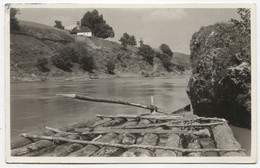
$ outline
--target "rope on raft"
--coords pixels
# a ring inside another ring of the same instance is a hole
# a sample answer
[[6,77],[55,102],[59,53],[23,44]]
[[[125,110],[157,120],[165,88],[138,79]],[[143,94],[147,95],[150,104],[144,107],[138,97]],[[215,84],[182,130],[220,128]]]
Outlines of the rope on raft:
[[23,137],[35,139],[40,139],[54,141],[60,141],[74,143],[85,144],[89,145],[88,144],[96,145],[113,147],[122,148],[128,148],[126,149],[133,148],[152,149],[159,149],[176,151],[183,152],[234,152],[245,151],[245,150],[241,148],[239,149],[215,149],[213,148],[209,149],[203,148],[205,149],[189,149],[177,148],[162,146],[141,145],[128,145],[107,143],[103,142],[79,140],[75,140],[66,138],[49,136],[44,136],[32,135],[22,134]]

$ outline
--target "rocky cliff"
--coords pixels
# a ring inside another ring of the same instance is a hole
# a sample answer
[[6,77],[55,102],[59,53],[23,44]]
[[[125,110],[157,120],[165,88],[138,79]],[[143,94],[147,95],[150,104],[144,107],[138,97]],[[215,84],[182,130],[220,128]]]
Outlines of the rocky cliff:
[[192,68],[192,75],[189,82],[187,93],[190,98],[194,113],[200,116],[223,117],[227,119],[232,124],[245,127],[251,127],[251,67],[250,34],[250,29],[241,21],[235,21],[237,22],[219,23],[207,27],[203,27],[196,33],[193,36],[190,43]]

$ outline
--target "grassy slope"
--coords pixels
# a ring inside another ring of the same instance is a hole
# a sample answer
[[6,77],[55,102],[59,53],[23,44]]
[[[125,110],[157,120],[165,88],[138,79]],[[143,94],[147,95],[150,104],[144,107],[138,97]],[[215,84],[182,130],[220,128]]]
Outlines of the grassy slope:
[[[168,74],[159,60],[155,59],[155,66],[151,67],[147,62],[142,59],[142,57],[136,54],[138,49],[130,46],[125,50],[120,44],[102,39],[98,38],[88,38],[74,35],[70,35],[68,31],[59,29],[36,23],[24,21],[20,21],[21,31],[11,35],[11,75],[12,79],[23,80],[37,80],[47,78],[51,80],[54,79],[73,79],[77,78],[81,79],[85,79],[89,78],[88,73],[80,68],[79,64],[74,64],[71,72],[65,72],[55,67],[50,60],[51,56],[58,54],[58,49],[70,45],[76,46],[79,45],[83,45],[89,53],[93,55],[95,60],[97,69],[96,69],[95,73],[102,77],[110,77],[112,76],[107,74],[105,65],[111,59],[116,65],[115,72],[115,76],[140,76],[147,74],[157,76]],[[47,66],[50,70],[49,72],[41,72],[35,65],[39,57],[43,57],[47,58],[49,62]],[[174,58],[176,62],[182,64],[185,59],[179,58],[184,56],[180,53],[176,54],[174,52]],[[176,71],[170,74],[178,73]],[[185,66],[190,66],[185,63]]]

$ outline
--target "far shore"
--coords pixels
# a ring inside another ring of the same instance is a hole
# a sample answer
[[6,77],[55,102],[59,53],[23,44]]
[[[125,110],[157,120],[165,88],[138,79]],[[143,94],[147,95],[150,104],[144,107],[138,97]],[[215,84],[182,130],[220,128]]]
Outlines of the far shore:
[[102,79],[107,79],[126,78],[170,78],[175,76],[184,75],[191,75],[191,71],[186,71],[182,73],[172,73],[151,75],[147,75],[147,76],[131,73],[124,73],[112,75],[107,74],[103,73],[91,74],[87,73],[81,74],[83,75],[72,76],[52,77],[45,77],[33,75],[34,74],[23,77],[17,77],[11,76],[10,81],[13,82],[49,82],[68,81],[84,81]]

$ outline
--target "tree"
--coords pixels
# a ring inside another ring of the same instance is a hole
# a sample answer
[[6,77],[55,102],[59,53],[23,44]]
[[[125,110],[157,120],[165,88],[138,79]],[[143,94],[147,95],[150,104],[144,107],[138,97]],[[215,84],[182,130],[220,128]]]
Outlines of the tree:
[[55,55],[51,57],[51,59],[53,63],[56,67],[65,71],[66,71],[70,72],[72,67],[74,66],[72,65],[70,57],[67,55],[63,55],[57,54],[59,55]]
[[121,44],[125,47],[128,45],[132,45],[132,46],[136,45],[136,40],[134,35],[132,35],[132,36],[126,33],[124,33],[122,37],[121,37],[119,41],[121,42]]
[[109,74],[116,74],[114,72],[115,66],[114,62],[111,60],[109,61],[108,61],[107,65],[106,63],[107,70]]
[[104,19],[102,13],[100,16],[97,10],[94,10],[91,12],[88,11],[88,12],[84,14],[83,18],[81,20],[81,24],[82,26],[86,26],[90,28],[91,29],[93,34],[97,37],[104,38],[109,38],[109,37],[113,38],[114,36],[114,32],[112,27],[108,25]]
[[93,56],[83,56],[81,59],[80,64],[81,62],[81,66],[85,71],[92,72],[95,68],[95,62]]
[[16,8],[11,8],[10,11],[10,30],[11,32],[15,31],[19,31],[20,29],[19,23],[16,17],[17,14],[20,14],[20,10]]
[[133,46],[137,45],[136,40],[134,35],[132,35],[129,40],[129,45],[133,45]]
[[64,30],[64,26],[62,26],[62,22],[57,20],[55,20],[55,24],[54,27]]
[[160,49],[163,53],[168,55],[172,57],[173,55],[173,53],[168,45],[164,44],[161,44],[159,48],[160,48]]
[[140,46],[137,54],[142,55],[145,60],[151,65],[153,66],[154,54],[154,50],[148,45],[143,44],[141,47]]
[[140,47],[142,46],[144,42],[142,38],[141,37],[139,41]]

